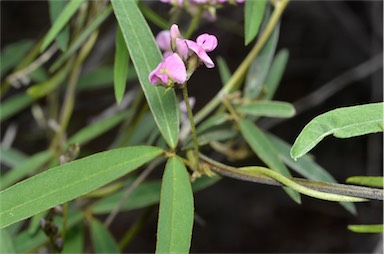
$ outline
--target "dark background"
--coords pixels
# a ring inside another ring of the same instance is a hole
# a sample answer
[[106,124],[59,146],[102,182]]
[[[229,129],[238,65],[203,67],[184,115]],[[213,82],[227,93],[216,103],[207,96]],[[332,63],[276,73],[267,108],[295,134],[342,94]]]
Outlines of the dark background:
[[[226,252],[230,253],[257,252],[299,252],[312,253],[317,252],[370,253],[375,250],[382,252],[382,248],[377,247],[381,235],[352,233],[346,229],[348,224],[373,224],[382,223],[383,203],[376,201],[357,204],[358,216],[351,215],[337,204],[304,197],[302,206],[294,204],[280,188],[238,181],[226,178],[215,185],[195,195],[196,220],[194,228],[191,252]],[[290,53],[289,62],[275,99],[294,102],[342,74],[382,52],[383,38],[383,1],[293,1],[289,5],[283,17],[278,48],[288,48]],[[330,137],[321,142],[312,152],[317,162],[327,170],[340,182],[353,175],[382,175],[382,133],[343,140]],[[263,119],[259,125],[292,143],[306,123],[317,115],[338,107],[382,101],[383,89],[383,72],[382,67],[370,75],[352,82],[317,106],[305,107],[305,111],[292,119],[278,123]],[[25,38],[36,39],[44,35],[50,25],[46,1],[1,1],[1,47]],[[223,56],[233,72],[252,47],[244,47],[242,37],[212,23],[204,22],[198,31],[217,34],[220,44],[214,54]],[[200,69],[191,80],[190,93],[197,98],[197,110],[206,104],[221,87],[217,71]],[[103,26],[101,37],[84,71],[100,64],[113,62],[115,21],[113,16]],[[114,102],[113,88],[106,88],[91,94],[79,94],[81,99],[76,106],[75,121],[95,113]],[[157,215],[155,211],[126,251],[131,252],[154,252],[155,244]],[[139,210],[120,215],[111,227],[117,240],[143,211]],[[219,22],[221,17],[243,23],[243,8],[226,7],[218,12]],[[27,153],[36,152],[36,144],[28,144],[18,137],[14,146]],[[25,111],[23,116],[5,123],[4,128],[13,121],[18,121],[26,126],[35,124]],[[165,16],[169,6],[155,2],[146,2]],[[245,166],[261,162],[254,158],[240,163]],[[103,149],[103,138],[95,144],[95,150]],[[95,106],[95,96],[101,98]]]

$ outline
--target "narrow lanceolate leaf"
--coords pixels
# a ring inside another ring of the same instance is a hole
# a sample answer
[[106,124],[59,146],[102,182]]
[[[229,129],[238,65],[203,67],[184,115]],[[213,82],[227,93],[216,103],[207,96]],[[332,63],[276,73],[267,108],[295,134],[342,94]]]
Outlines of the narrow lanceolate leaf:
[[156,253],[189,253],[189,251],[194,217],[193,195],[187,170],[181,159],[177,157],[173,157],[168,160],[162,181],[160,205],[158,226],[157,233],[157,240]]
[[245,29],[244,33],[245,37],[245,45],[247,45],[255,38],[258,33],[264,14],[266,6],[268,2],[267,0],[256,0],[252,1],[246,1],[245,4]]
[[[56,19],[58,18],[60,14],[64,9],[68,1],[49,0],[49,10],[51,22],[53,24]],[[62,51],[65,51],[68,45],[69,39],[69,27],[67,24],[58,34],[56,37],[56,41],[58,45]]]
[[19,165],[25,160],[28,158],[25,154],[20,151],[13,148],[6,148],[1,145],[0,146],[0,161],[1,163],[10,167],[14,167]]
[[[313,158],[305,154],[300,160],[296,161],[291,158],[290,153],[291,145],[274,135],[268,134],[267,136],[271,143],[274,147],[278,153],[278,155],[282,162],[304,177],[311,180],[323,182],[337,183],[337,181],[323,168],[315,162]],[[347,210],[353,214],[357,213],[354,203],[350,202],[340,202],[340,204]]]
[[44,38],[42,45],[40,49],[41,52],[45,50],[49,44],[53,41],[74,14],[80,6],[84,0],[71,0],[62,11],[59,16],[55,19],[55,21],[48,32]]
[[23,57],[27,54],[28,50],[30,50],[33,44],[33,41],[28,40],[24,40],[11,44],[4,48],[1,52],[1,56],[0,75],[1,77],[8,71],[12,68],[19,64]]
[[0,230],[0,253],[8,254],[15,253],[16,253],[14,246],[14,244],[11,236],[7,230],[3,229],[4,230]]
[[[265,134],[255,125],[250,121],[246,119],[240,119],[239,122],[240,129],[243,136],[246,141],[250,146],[257,156],[271,169],[278,172],[287,177],[292,177],[290,173],[284,164],[280,160],[276,151],[273,146],[269,141]],[[301,201],[299,193],[289,188],[285,187],[283,188],[287,193],[295,202],[300,203]]]
[[158,156],[163,152],[160,148],[145,146],[138,146],[112,150],[99,153],[56,167],[27,179],[0,192],[1,212],[0,229],[23,219],[30,217],[40,212],[83,195],[100,187],[130,172]]
[[374,187],[383,188],[384,184],[384,178],[380,176],[355,176],[347,178],[346,182],[352,184],[362,185],[365,186]]
[[358,233],[380,233],[384,232],[384,225],[380,224],[375,224],[377,225],[348,225],[348,229],[353,232]]
[[115,97],[118,104],[120,104],[125,92],[127,76],[128,74],[128,68],[129,56],[127,48],[120,28],[118,28],[116,34],[116,41],[114,69],[114,85]]
[[284,49],[278,52],[273,61],[269,71],[265,80],[265,84],[266,94],[264,98],[267,99],[271,99],[274,95],[276,91],[284,72],[286,65],[288,61],[289,54],[288,50]]
[[95,219],[91,221],[91,223],[90,228],[92,241],[93,243],[94,249],[96,253],[120,253],[120,251],[116,242],[114,239],[111,234],[103,224],[98,221],[98,220]]
[[236,107],[236,110],[241,113],[243,113],[247,115],[258,116],[273,117],[288,118],[294,116],[295,112],[295,109],[292,104],[286,102],[274,101],[256,101],[258,102],[242,104]]
[[49,151],[44,151],[34,155],[27,159],[21,164],[16,167],[12,168],[8,173],[2,175],[2,178],[0,183],[0,187],[1,189],[5,189],[6,188],[32,173],[41,166],[45,163],[52,157],[52,153]]
[[78,223],[78,224],[68,230],[66,234],[64,247],[61,253],[66,253],[70,254],[77,253],[83,253],[84,243],[84,226],[82,223]]
[[149,27],[137,6],[135,1],[113,0],[112,3],[115,14],[121,29],[129,51],[130,56],[135,67],[141,85],[152,113],[159,129],[167,143],[171,148],[175,148],[178,142],[179,126],[180,118],[179,120],[178,108],[175,93],[171,90],[165,93],[165,88],[151,85],[148,78],[151,71],[155,69],[158,64],[162,61],[162,57]]
[[27,94],[23,93],[19,93],[21,94],[14,95],[13,97],[9,98],[4,102],[2,103],[1,108],[0,117],[0,121],[2,121],[6,120],[10,117],[29,106],[34,100],[32,97]]
[[296,159],[302,156],[308,152],[320,142],[324,138],[329,135],[333,135],[339,138],[348,138],[368,134],[370,133],[383,132],[383,111],[384,103],[373,103],[364,105],[340,108],[327,112],[316,117],[305,126],[297,138],[291,150],[291,158]]
[[230,70],[226,62],[223,57],[218,57],[217,60],[220,77],[222,84],[226,84],[228,82],[232,75]]

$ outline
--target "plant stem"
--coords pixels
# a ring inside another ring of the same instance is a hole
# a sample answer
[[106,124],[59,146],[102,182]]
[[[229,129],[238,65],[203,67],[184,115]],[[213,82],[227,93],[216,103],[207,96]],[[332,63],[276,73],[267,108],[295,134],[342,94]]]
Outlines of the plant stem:
[[272,15],[264,31],[259,39],[253,48],[241,64],[234,73],[231,78],[217,94],[196,116],[195,119],[196,124],[200,122],[218,106],[225,95],[233,91],[240,85],[243,78],[246,72],[250,66],[253,60],[259,53],[269,38],[272,32],[280,18],[283,12],[289,1],[290,0],[281,0],[276,6]]
[[193,140],[195,152],[196,159],[198,159],[199,151],[199,147],[198,142],[196,129],[192,111],[190,104],[188,95],[187,84],[185,83],[182,88],[182,92],[184,101],[185,103],[189,118],[190,124]]

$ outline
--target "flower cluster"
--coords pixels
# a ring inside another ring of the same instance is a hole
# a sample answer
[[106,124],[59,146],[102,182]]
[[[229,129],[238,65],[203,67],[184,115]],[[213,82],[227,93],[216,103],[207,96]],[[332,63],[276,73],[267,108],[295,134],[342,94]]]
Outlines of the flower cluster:
[[185,39],[181,36],[178,26],[174,24],[169,31],[167,30],[161,32],[156,36],[156,41],[160,49],[164,52],[163,54],[164,60],[150,73],[149,78],[150,83],[156,85],[160,84],[171,87],[175,84],[182,84],[186,82],[197,67],[202,63],[208,68],[212,68],[215,66],[212,60],[207,53],[212,51],[216,48],[218,43],[217,39],[214,35],[202,34],[197,37],[196,41]]

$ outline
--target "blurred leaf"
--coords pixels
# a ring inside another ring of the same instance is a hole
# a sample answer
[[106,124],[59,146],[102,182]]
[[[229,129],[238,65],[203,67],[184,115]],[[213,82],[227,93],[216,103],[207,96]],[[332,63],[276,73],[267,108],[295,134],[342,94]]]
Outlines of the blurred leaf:
[[201,134],[202,133],[207,130],[211,128],[221,124],[229,120],[231,116],[226,113],[221,113],[219,114],[215,114],[200,124],[197,128],[197,133]]
[[[111,13],[112,12],[112,8],[111,7],[107,7],[96,16],[90,22],[79,34],[76,38],[74,38],[69,47],[67,51],[64,52],[52,65],[49,70],[50,72],[54,72],[55,71],[69,58],[82,46],[83,46],[85,42],[100,25],[102,22],[106,20]],[[72,0],[75,1],[80,1],[78,0]]]
[[[68,1],[66,1],[60,0],[62,1],[54,0],[49,0],[49,10],[51,22],[53,24],[54,22],[68,3]],[[64,52],[67,48],[69,40],[69,27],[67,24],[58,34],[55,39],[59,47]]]
[[70,65],[68,65],[64,68],[63,68],[48,80],[42,83],[34,85],[27,89],[27,94],[36,99],[40,98],[48,94],[58,87],[64,80],[67,76],[69,69]]
[[39,52],[43,52],[47,47],[53,41],[75,13],[80,6],[83,2],[83,0],[70,0],[70,1],[65,7],[60,14],[55,20],[48,32],[44,38],[42,45]]
[[228,82],[232,75],[230,70],[225,60],[225,59],[220,56],[217,58],[217,62],[220,76],[222,84],[226,84]]
[[148,103],[158,127],[164,138],[171,148],[175,148],[178,142],[179,126],[180,122],[177,103],[175,94],[172,89],[165,94],[165,88],[151,85],[148,78],[150,73],[162,60],[161,55],[153,37],[152,33],[140,11],[134,1],[115,0],[111,2],[121,29],[140,82]]
[[245,45],[248,45],[256,36],[258,34],[261,22],[262,22],[265,11],[266,6],[268,2],[267,0],[258,0],[256,1],[245,1],[245,23],[244,28],[245,28],[244,32],[245,38]]
[[14,246],[14,244],[12,238],[8,232],[7,230],[3,229],[1,230],[0,231],[0,253],[7,254],[16,253]]
[[376,224],[377,225],[373,224],[375,225],[348,225],[348,229],[353,232],[358,233],[380,233],[384,232],[384,225]]
[[82,223],[80,223],[74,226],[75,227],[70,228],[66,234],[65,241],[65,243],[61,252],[62,253],[66,253],[70,254],[77,253],[84,253],[84,249],[83,251],[84,245],[84,227]]
[[27,232],[31,235],[34,235],[40,227],[40,223],[41,219],[44,219],[48,212],[48,210],[41,212],[32,216],[29,223]]
[[286,102],[274,101],[255,101],[257,102],[249,103],[245,103],[238,106],[236,106],[236,110],[241,113],[243,113],[247,115],[256,116],[274,117],[287,118],[291,117],[295,115],[295,109],[292,104]]
[[118,104],[120,104],[125,92],[126,86],[126,81],[128,73],[128,68],[129,56],[127,48],[123,37],[121,31],[119,27],[117,28],[116,37],[115,62],[114,63],[114,83],[115,97]]
[[[265,44],[260,52],[253,61],[247,73],[244,88],[244,96],[250,99],[254,99],[259,96],[262,91],[263,86],[269,70],[271,65],[272,60],[275,53],[280,31],[280,23],[277,23],[269,38]],[[266,11],[266,16],[268,16],[268,20],[269,22],[270,12],[269,10],[268,13]]]
[[52,154],[51,152],[47,150],[48,151],[43,151],[35,154],[24,161],[24,162],[13,168],[7,173],[6,174],[2,174],[1,185],[1,189],[4,189],[10,186],[25,177],[32,173],[37,169],[47,162],[51,157],[52,159]]
[[[313,158],[305,154],[300,160],[296,161],[291,158],[290,153],[291,146],[283,140],[276,136],[269,133],[267,136],[278,153],[279,157],[285,164],[304,177],[308,179],[318,181],[325,182],[338,183],[329,172],[324,169],[313,160]],[[344,208],[353,214],[357,214],[356,206],[351,202],[339,202]]]
[[291,149],[291,156],[293,159],[297,159],[305,154],[318,144],[321,140],[327,136],[332,134],[336,137],[341,138],[347,138],[364,135],[370,133],[383,132],[383,109],[384,103],[372,103],[369,104],[335,109],[320,115],[311,120],[303,129],[297,138]]
[[[198,135],[198,141],[199,145],[205,145],[211,142],[216,141],[222,141],[227,140],[233,138],[237,135],[237,131],[236,131],[231,128],[226,128],[220,127],[222,128],[217,128],[211,129],[203,133]],[[186,148],[193,148],[193,144],[191,138],[187,143]]]
[[139,1],[138,3],[140,10],[144,16],[154,24],[161,28],[165,30],[169,30],[170,26],[168,21],[157,14],[155,11],[148,7],[146,5]]
[[48,80],[49,76],[46,70],[42,67],[38,68],[36,70],[29,74],[29,78],[31,78],[32,82],[35,83],[41,83],[47,80]]
[[[117,149],[99,153],[53,168],[23,181],[5,190],[0,192],[0,199],[2,206],[0,226],[2,228],[52,207],[80,196],[98,188],[130,172],[163,153],[161,149],[155,147],[141,146]],[[19,198],[15,199],[16,195]]]
[[10,167],[15,167],[19,165],[25,160],[29,157],[25,155],[25,154],[15,149],[11,148],[4,148],[4,147],[0,145],[0,162]]
[[[265,134],[255,125],[247,119],[241,119],[239,122],[240,129],[243,136],[246,141],[250,146],[257,156],[271,169],[280,173],[284,176],[288,177],[292,177],[290,173],[283,163],[279,159],[277,152],[269,141]],[[301,203],[300,194],[292,189],[286,187],[282,187],[292,199],[296,202],[300,204]]]
[[1,52],[1,59],[0,72],[1,78],[7,72],[18,64],[19,64],[22,59],[32,47],[33,45],[33,41],[29,40],[23,40],[6,46]]
[[153,133],[156,128],[156,124],[151,113],[149,112],[143,116],[135,127],[133,132],[130,136],[129,140],[128,145],[138,145],[140,144],[149,137],[151,133]]
[[24,93],[20,93],[15,95],[10,98],[7,99],[1,106],[0,121],[2,121],[6,120],[15,114],[29,106],[34,100],[32,97]]
[[95,252],[98,253],[120,253],[120,251],[117,244],[111,234],[105,226],[97,220],[93,219],[91,222],[90,226],[91,236]]
[[127,117],[127,113],[125,112],[121,112],[111,117],[100,120],[94,123],[88,125],[79,131],[70,138],[67,143],[72,144],[79,143],[81,146],[101,135],[114,127],[122,121]]
[[266,77],[265,82],[266,94],[264,98],[267,99],[271,99],[274,95],[279,84],[285,69],[286,65],[288,61],[289,54],[288,50],[284,49],[279,51],[277,55],[275,57],[271,65],[268,73]]
[[380,176],[355,176],[347,178],[346,182],[351,184],[355,184],[365,186],[374,187],[383,188],[384,184],[384,178]]
[[177,157],[171,157],[167,162],[161,185],[161,195],[159,211],[159,216],[157,232],[157,236],[156,253],[187,253],[189,252],[194,216],[194,212],[193,195],[189,175],[182,160]]

